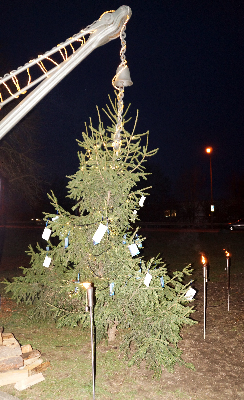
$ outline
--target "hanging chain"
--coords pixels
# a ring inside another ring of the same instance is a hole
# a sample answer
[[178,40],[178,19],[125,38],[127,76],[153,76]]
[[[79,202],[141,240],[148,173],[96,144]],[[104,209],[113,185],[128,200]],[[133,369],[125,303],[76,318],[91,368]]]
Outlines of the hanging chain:
[[126,57],[125,59],[126,43],[126,39],[125,41],[126,35],[125,31],[126,27],[126,24],[129,18],[127,17],[126,21],[125,22],[122,27],[120,34],[121,44],[120,56],[121,62],[117,70],[117,72],[112,81],[112,83],[114,87],[118,92],[117,93],[117,102],[118,114],[117,118],[116,131],[114,135],[113,146],[115,152],[116,150],[116,154],[117,156],[121,145],[121,133],[123,129],[123,122],[122,117],[124,105],[123,103],[124,91],[124,85],[121,80],[120,86],[116,86],[116,80],[122,71],[126,68],[127,64]]

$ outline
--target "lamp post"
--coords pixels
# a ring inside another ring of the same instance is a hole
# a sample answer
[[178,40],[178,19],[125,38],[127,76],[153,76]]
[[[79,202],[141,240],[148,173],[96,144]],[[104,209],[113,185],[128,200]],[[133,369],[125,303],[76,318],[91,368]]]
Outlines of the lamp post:
[[210,180],[211,196],[211,202],[210,206],[211,218],[211,228],[213,228],[213,214],[214,210],[213,199],[213,193],[212,176],[212,167],[211,154],[213,150],[212,147],[207,147],[205,150],[208,155],[209,153],[210,167]]

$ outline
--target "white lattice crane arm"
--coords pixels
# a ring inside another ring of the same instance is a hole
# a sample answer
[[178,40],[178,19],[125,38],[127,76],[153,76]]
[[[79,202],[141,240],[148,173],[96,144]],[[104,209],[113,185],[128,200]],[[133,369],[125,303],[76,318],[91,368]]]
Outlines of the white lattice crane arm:
[[[0,123],[0,139],[10,130],[49,92],[67,75],[96,48],[120,36],[120,31],[131,15],[131,9],[127,6],[122,6],[115,11],[105,13],[96,21],[85,29],[49,51],[19,68],[0,78],[0,83],[4,90],[6,98],[4,98],[0,89],[0,109],[10,101],[22,94],[35,85],[39,84],[36,88],[29,93],[11,112],[4,117]],[[40,76],[36,77],[31,83],[31,77],[30,68],[34,69],[36,66]],[[50,57],[56,54],[60,56],[63,61],[59,63]],[[20,81],[23,80],[21,73],[25,75],[28,79],[27,84],[21,85]],[[76,51],[74,46],[77,42],[82,44]],[[86,34],[90,35],[87,41],[84,39]],[[47,63],[53,67],[48,69]],[[69,56],[69,51],[73,52]]]

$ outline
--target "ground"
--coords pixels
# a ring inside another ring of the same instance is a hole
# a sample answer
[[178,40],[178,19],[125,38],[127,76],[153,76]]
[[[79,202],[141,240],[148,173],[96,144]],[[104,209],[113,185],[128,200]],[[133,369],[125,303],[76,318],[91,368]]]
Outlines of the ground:
[[[199,323],[191,327],[182,329],[182,340],[179,345],[183,351],[183,359],[196,365],[194,371],[178,365],[172,374],[164,370],[160,379],[152,379],[153,374],[142,365],[140,369],[135,367],[128,368],[120,352],[118,343],[109,346],[104,343],[97,346],[97,399],[106,400],[114,399],[139,400],[174,400],[178,399],[201,400],[238,400],[244,399],[244,389],[243,370],[244,356],[243,352],[244,304],[243,290],[244,284],[244,275],[238,268],[238,273],[231,273],[230,306],[230,312],[227,308],[227,284],[226,273],[219,274],[217,279],[210,279],[207,284],[206,336],[204,341],[203,334],[203,283],[202,270],[198,269],[197,278],[193,285],[197,292],[194,303],[196,311],[192,316]],[[76,341],[73,346],[64,342],[54,348],[46,347],[44,355],[54,366],[63,364],[65,356],[67,364],[81,355],[88,363],[90,359],[90,346],[88,340],[81,350]],[[74,400],[78,398],[87,399],[91,398],[85,390],[84,384],[81,398],[67,392],[54,396],[55,400]],[[3,320],[17,307],[14,302],[3,298],[1,312]],[[34,389],[28,392],[28,397],[15,393],[9,384],[4,390],[10,394],[14,394],[21,399],[36,400]],[[10,257],[5,259],[5,265],[1,264],[2,270],[10,272],[10,267],[19,263],[17,257],[14,261]],[[62,372],[63,379],[71,379],[76,370],[69,369]],[[29,332],[27,340],[33,340],[35,332]],[[43,394],[38,397],[43,400],[47,400],[43,384]],[[53,371],[47,371],[46,382],[51,378]],[[16,329],[15,335],[20,338],[24,334]],[[110,363],[114,363],[114,369],[110,369]],[[119,366],[121,361],[124,367]],[[90,378],[88,374],[88,382]]]
[[222,281],[218,282],[208,282],[207,287],[206,333],[205,341],[203,337],[203,287],[197,287],[198,291],[195,302],[196,310],[194,317],[199,323],[188,329],[184,329],[182,334],[183,339],[180,346],[184,353],[184,360],[191,362],[195,365],[196,370],[192,371],[182,367],[177,367],[173,375],[164,372],[161,379],[163,386],[171,389],[178,386],[182,391],[189,394],[191,399],[244,399],[244,383],[243,378],[244,356],[243,339],[244,317],[243,313],[244,309],[244,299],[240,299],[243,293],[244,275],[232,277],[230,308],[229,313],[227,306],[226,283],[224,275]]

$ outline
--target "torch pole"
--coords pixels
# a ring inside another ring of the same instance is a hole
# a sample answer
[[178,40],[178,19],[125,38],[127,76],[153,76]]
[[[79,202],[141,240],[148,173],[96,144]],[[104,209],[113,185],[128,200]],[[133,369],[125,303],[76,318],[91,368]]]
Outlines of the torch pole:
[[227,273],[227,297],[228,307],[228,311],[229,313],[230,299],[230,259],[231,258],[227,257],[227,263],[226,267]]
[[90,315],[91,335],[91,343],[92,363],[92,371],[93,391],[93,400],[95,400],[95,364],[94,343],[94,330],[93,325],[94,317],[93,319],[94,303],[94,288],[92,283],[88,282],[84,282],[81,284],[85,289],[86,287],[86,305],[85,309],[86,311],[90,311]]
[[204,286],[204,339],[205,341],[206,331],[206,291],[207,275],[207,266],[205,263],[203,266],[203,270]]
[[227,301],[228,313],[230,309],[230,267],[231,261],[230,263],[231,258],[231,255],[229,251],[225,249],[222,249],[225,251],[226,259],[226,265],[227,283]]
[[94,348],[93,331],[93,310],[91,306],[90,308],[90,312],[91,330],[91,343],[92,361],[92,368],[93,392],[93,400],[95,400],[95,373],[94,356]]
[[91,333],[91,344],[92,362],[92,372],[93,390],[93,400],[95,400],[95,369],[94,350],[94,344],[93,325],[93,309],[94,303],[93,298],[93,287],[91,286],[87,288],[88,301],[88,305],[90,309],[90,315]]

